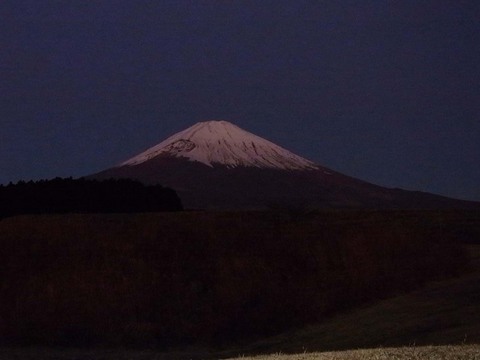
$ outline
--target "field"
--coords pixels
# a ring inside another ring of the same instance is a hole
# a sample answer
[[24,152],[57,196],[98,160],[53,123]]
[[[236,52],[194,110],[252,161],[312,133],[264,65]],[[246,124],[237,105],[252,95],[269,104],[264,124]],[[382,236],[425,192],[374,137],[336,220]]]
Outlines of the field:
[[429,346],[427,347],[412,347],[390,348],[369,349],[318,353],[306,353],[291,355],[285,355],[280,353],[272,355],[262,355],[254,357],[242,357],[243,360],[418,360],[435,360],[439,359],[450,360],[465,360],[480,359],[480,346]]
[[[384,356],[387,347],[406,346],[402,354],[420,350],[419,345],[480,344],[479,308],[480,286],[479,264],[480,214],[472,212],[322,212],[284,211],[280,212],[203,213],[104,215],[29,216],[6,219],[0,222],[0,234],[3,247],[0,256],[3,281],[0,291],[0,334],[4,347],[0,357],[49,359],[90,358],[94,359],[223,358],[264,354],[301,354],[295,358],[330,358],[315,353],[336,350],[382,347],[378,356]],[[341,353],[347,359],[363,358],[365,353]],[[64,346],[94,348],[98,350],[67,350]],[[477,348],[462,346],[463,353],[475,352]],[[454,351],[450,348],[438,348],[434,351]],[[125,346],[148,350],[126,350]]]
[[221,359],[244,360],[418,360],[471,360],[480,359],[480,345],[459,345],[455,346],[437,346],[384,348],[353,350],[330,352],[307,352],[291,355],[279,353],[250,357],[241,355],[227,359],[222,353],[177,353],[173,352],[163,353],[152,350],[98,350],[59,349],[45,348],[15,349],[0,349],[0,359],[5,360],[76,360],[80,359],[99,360],[164,360],[187,359]]

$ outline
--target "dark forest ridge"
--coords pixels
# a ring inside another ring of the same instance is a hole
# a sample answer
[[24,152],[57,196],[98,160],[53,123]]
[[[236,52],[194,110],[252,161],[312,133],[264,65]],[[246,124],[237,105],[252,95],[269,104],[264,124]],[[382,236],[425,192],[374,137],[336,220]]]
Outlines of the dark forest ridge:
[[42,180],[35,182],[31,181],[27,182],[23,181],[5,186],[0,185],[0,218],[8,216],[23,214],[72,213],[110,213],[176,211],[184,209],[176,193],[171,189],[156,185],[145,186],[139,182],[127,179],[113,179],[101,181],[82,179],[75,180],[71,178],[67,179],[56,178],[51,180]]

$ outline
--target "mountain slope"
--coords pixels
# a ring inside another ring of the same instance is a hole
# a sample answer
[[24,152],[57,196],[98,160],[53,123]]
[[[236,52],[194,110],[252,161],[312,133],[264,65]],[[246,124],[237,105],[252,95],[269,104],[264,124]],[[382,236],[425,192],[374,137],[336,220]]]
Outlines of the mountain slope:
[[480,207],[475,203],[451,199],[431,194],[383,188],[339,173],[314,163],[266,140],[225,121],[211,121],[199,123],[166,139],[157,145],[115,167],[90,176],[97,179],[118,178],[132,178],[148,184],[160,183],[176,190],[186,208],[231,209],[261,209],[274,207],[357,208],[463,208]]

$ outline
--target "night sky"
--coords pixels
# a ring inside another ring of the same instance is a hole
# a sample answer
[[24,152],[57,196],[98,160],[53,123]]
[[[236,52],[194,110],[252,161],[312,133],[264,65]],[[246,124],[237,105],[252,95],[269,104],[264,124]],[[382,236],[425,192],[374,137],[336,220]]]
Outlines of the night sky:
[[349,175],[384,186],[426,191],[465,199],[480,200],[480,1],[442,0],[332,0],[328,1],[276,0],[235,1],[169,0],[148,1],[118,0],[1,0],[0,5],[0,184],[18,180],[87,175],[115,165],[200,120],[224,119],[320,164]]

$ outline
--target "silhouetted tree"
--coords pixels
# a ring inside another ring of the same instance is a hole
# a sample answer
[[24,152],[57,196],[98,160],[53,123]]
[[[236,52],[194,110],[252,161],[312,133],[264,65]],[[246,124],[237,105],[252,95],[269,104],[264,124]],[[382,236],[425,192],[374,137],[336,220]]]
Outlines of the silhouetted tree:
[[102,213],[115,212],[120,213],[143,212],[178,211],[183,209],[180,199],[174,190],[158,185],[146,186],[137,181],[126,179],[100,181],[83,179],[61,178],[56,178],[51,180],[29,181],[30,182],[21,181],[16,184],[10,184],[6,186],[0,185],[0,217],[22,214],[61,213]]

